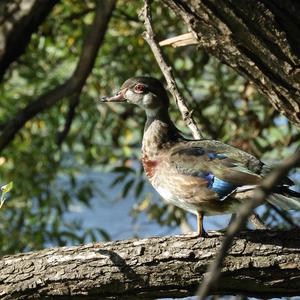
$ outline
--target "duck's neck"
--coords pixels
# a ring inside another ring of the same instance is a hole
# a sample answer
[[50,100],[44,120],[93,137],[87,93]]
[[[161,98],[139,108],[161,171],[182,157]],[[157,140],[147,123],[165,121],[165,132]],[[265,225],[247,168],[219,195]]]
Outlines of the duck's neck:
[[155,111],[157,112],[150,111],[146,111],[147,119],[144,130],[143,143],[142,148],[143,156],[146,155],[149,159],[153,159],[158,156],[161,151],[168,148],[174,143],[178,141],[183,139],[178,130],[173,123],[170,118],[167,110]]

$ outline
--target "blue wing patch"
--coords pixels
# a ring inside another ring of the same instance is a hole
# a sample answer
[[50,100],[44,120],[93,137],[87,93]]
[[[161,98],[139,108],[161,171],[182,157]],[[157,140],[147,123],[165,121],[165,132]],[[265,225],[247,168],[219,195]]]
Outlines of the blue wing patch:
[[218,194],[220,198],[226,197],[229,194],[235,189],[239,186],[235,185],[220,179],[214,176],[213,174],[209,173],[204,178],[208,180],[208,188],[212,190]]
[[[216,177],[212,174],[209,174],[205,177],[208,181],[208,188],[216,192],[219,196],[221,198],[225,197],[238,187],[239,186],[230,183],[226,181],[220,179]],[[227,156],[223,154],[219,154],[214,152],[209,152],[207,155],[211,160],[218,159],[222,160],[227,158]]]
[[216,177],[214,179],[213,185],[212,183],[211,189],[215,191],[219,196],[221,198],[225,197],[238,187],[237,185],[234,185],[228,182],[222,180]]
[[216,159],[223,159],[227,158],[227,156],[223,154],[219,154],[214,152],[210,152],[207,154],[208,156],[211,160]]

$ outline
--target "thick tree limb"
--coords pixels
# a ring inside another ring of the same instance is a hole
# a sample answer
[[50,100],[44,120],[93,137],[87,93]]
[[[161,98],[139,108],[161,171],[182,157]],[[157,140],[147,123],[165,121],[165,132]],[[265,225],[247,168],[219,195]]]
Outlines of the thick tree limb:
[[52,106],[65,97],[73,95],[75,93],[80,93],[88,76],[90,73],[94,64],[97,54],[99,48],[102,43],[107,27],[111,15],[115,5],[116,0],[107,0],[98,2],[94,21],[91,26],[88,34],[83,45],[81,54],[76,69],[70,78],[64,83],[56,87],[52,90],[41,96],[26,107],[10,120],[4,124],[6,124],[0,135],[0,151],[13,139],[15,135],[23,126],[26,122],[41,112]]
[[[271,194],[274,189],[288,173],[292,168],[300,165],[300,149],[295,154],[287,158],[282,165],[272,171],[263,181],[260,187],[256,189],[253,200],[246,203],[240,207],[239,212],[236,218],[229,226],[226,232],[226,236],[215,259],[208,269],[208,275],[200,287],[198,294],[198,299],[201,300],[205,299],[206,297],[216,284],[221,274],[221,267],[224,260],[226,256],[228,250],[234,238],[243,227],[255,208],[263,203],[267,197]],[[300,232],[298,230],[298,235]]]
[[31,35],[36,31],[38,27],[46,17],[52,9],[53,7],[60,0],[15,0],[11,1],[6,1],[0,4],[0,82],[4,74],[10,63],[14,61],[24,52],[25,48],[30,40]]
[[[223,237],[216,235],[205,239],[201,238],[196,239],[184,236],[151,238],[139,240],[132,240],[90,244],[76,247],[53,248],[31,253],[2,257],[0,261],[0,296],[1,300],[40,299],[50,298],[54,299],[145,299],[165,297],[181,297],[194,294],[199,282],[206,276],[206,269],[219,249]],[[241,294],[264,297],[300,295],[300,235],[295,232],[254,231],[245,233],[235,239],[222,268],[222,280],[212,293],[219,294]]]
[[300,126],[300,20],[299,16],[300,6],[299,2],[291,0],[284,1],[266,0],[241,0],[237,1],[229,0],[202,0],[198,1],[176,0],[163,0],[163,2],[183,20],[192,34],[187,36],[190,40],[193,35],[193,42],[218,58],[252,81],[267,97],[275,108],[286,115],[295,125]]
[[195,139],[200,139],[202,136],[186,104],[186,102],[179,92],[175,79],[172,73],[172,68],[167,64],[165,60],[161,49],[155,39],[155,35],[152,28],[152,17],[151,13],[150,0],[145,0],[143,10],[142,8],[141,15],[143,16],[146,32],[144,32],[144,38],[148,43],[165,78],[169,89],[173,96],[181,113],[183,119],[186,123],[188,127],[191,131]]

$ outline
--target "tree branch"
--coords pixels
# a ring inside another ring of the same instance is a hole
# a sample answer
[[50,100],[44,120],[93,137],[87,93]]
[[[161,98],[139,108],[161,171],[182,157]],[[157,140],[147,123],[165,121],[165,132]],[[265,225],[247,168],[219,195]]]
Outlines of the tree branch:
[[[39,299],[86,299],[151,299],[165,297],[182,297],[194,294],[198,284],[206,275],[206,269],[220,247],[223,236],[210,234],[209,238],[193,238],[185,236],[165,237],[160,237],[138,240],[130,240],[102,243],[97,243],[73,247],[53,248],[35,252],[3,257],[0,260],[0,298],[4,300]],[[211,291],[215,294],[240,294],[263,297],[300,295],[300,237],[293,232],[251,231],[241,234],[240,238],[235,238],[227,258],[224,263],[222,270],[223,279],[218,286]]]
[[104,1],[99,1],[96,8],[95,17],[83,45],[82,50],[76,69],[70,78],[64,83],[56,87],[52,90],[41,96],[36,100],[31,103],[10,120],[6,124],[0,136],[0,152],[4,149],[14,137],[17,132],[23,127],[26,122],[34,117],[39,113],[54,105],[63,98],[73,95],[75,93],[80,93],[84,85],[86,80],[92,69],[97,55],[98,50],[103,41],[104,35],[106,31],[109,20],[115,5],[116,0],[106,0]]
[[24,51],[32,35],[50,12],[55,4],[59,2],[59,0],[33,0],[29,1],[25,0],[15,0],[11,1],[8,1],[4,4],[0,4],[0,82],[9,65],[19,57]]
[[255,1],[249,0],[240,1],[222,0],[202,0],[198,1],[174,0],[162,0],[186,25],[190,34],[181,37],[187,39],[187,44],[196,44],[234,69],[253,82],[260,91],[265,94],[276,110],[286,115],[289,120],[300,127],[300,26],[299,13],[300,7],[299,2],[291,0],[281,1],[267,0],[259,0]]
[[255,208],[264,202],[267,197],[271,194],[274,189],[288,173],[291,169],[295,167],[300,165],[300,149],[295,154],[285,160],[283,164],[277,168],[272,171],[263,181],[260,187],[256,189],[254,194],[253,201],[247,202],[239,208],[239,213],[236,218],[229,226],[226,232],[226,236],[214,261],[209,267],[207,275],[204,280],[198,292],[198,299],[201,300],[205,299],[206,297],[215,286],[216,285],[221,273],[221,267],[224,260],[226,256],[227,252],[231,245],[234,238],[245,224],[248,218],[252,213]]
[[164,76],[166,80],[168,87],[174,98],[181,113],[183,119],[191,131],[195,139],[200,139],[202,136],[197,126],[192,117],[191,113],[187,107],[185,99],[180,95],[175,79],[172,73],[172,68],[167,64],[165,60],[161,49],[155,39],[155,35],[152,28],[152,17],[151,13],[150,0],[145,0],[143,9],[141,11],[140,15],[143,16],[146,31],[143,36],[149,45]]

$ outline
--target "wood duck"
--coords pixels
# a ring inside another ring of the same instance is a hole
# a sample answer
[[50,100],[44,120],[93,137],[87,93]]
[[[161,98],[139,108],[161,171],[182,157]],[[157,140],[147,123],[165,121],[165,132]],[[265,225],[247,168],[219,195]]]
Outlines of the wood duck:
[[[203,217],[212,215],[233,213],[237,212],[240,204],[247,199],[251,201],[254,188],[261,183],[262,179],[271,169],[254,156],[234,147],[215,140],[206,139],[190,140],[183,137],[170,119],[168,111],[169,103],[168,95],[161,82],[153,77],[134,77],[125,81],[118,93],[110,97],[102,97],[103,102],[129,102],[139,106],[145,110],[147,118],[144,130],[142,145],[142,163],[148,179],[156,190],[165,201],[197,215],[197,236],[204,236],[205,232],[203,228]],[[267,200],[283,209],[300,209],[300,194],[287,187],[294,184],[289,178],[285,178],[282,183]]]

